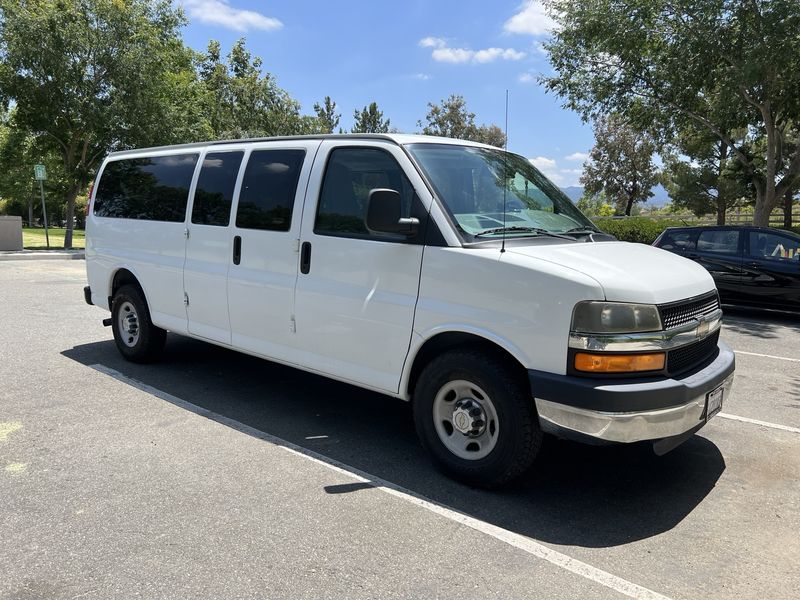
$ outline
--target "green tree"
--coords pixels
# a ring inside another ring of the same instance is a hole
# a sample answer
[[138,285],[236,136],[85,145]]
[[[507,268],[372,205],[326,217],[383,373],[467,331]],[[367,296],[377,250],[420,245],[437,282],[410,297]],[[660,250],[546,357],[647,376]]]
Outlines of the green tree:
[[[766,225],[771,211],[789,189],[794,189],[800,176],[800,150],[797,143],[800,106],[800,3],[793,0],[596,0],[589,3],[566,0],[545,0],[551,16],[558,22],[550,42],[545,45],[556,75],[542,78],[547,88],[566,99],[566,105],[581,112],[585,118],[612,112],[624,114],[629,121],[641,128],[648,127],[669,137],[691,126],[703,129],[727,145],[731,155],[740,162],[754,189],[756,200],[754,223]],[[764,155],[749,154],[745,147],[757,137],[764,137]],[[730,135],[731,125],[749,132],[743,140],[736,140]]]
[[206,52],[199,60],[200,81],[205,85],[205,105],[212,136],[216,138],[241,138],[286,135],[305,133],[314,126],[313,122],[301,116],[299,103],[277,84],[276,80],[271,74],[263,72],[263,60],[254,56],[246,49],[245,39],[239,39],[233,46],[225,62],[221,56],[221,47],[218,41],[210,41]]
[[609,204],[604,192],[602,191],[596,194],[592,194],[584,193],[581,198],[577,201],[576,206],[586,215],[592,217],[596,216],[601,217],[614,216],[615,210],[613,206]]
[[373,102],[359,110],[354,110],[354,124],[351,129],[351,133],[388,133],[390,130],[390,119],[383,119],[383,112],[378,109],[376,102]]
[[[687,209],[699,216],[711,213],[716,214],[718,225],[724,225],[727,211],[743,201],[748,195],[748,190],[730,155],[728,145],[702,131],[696,131],[691,135],[682,135],[677,141],[674,151],[663,156],[664,166],[661,176],[663,185],[667,189],[676,209]],[[679,154],[695,157],[692,163],[679,158]]]
[[335,132],[339,125],[341,114],[336,112],[336,103],[332,100],[330,96],[325,96],[322,104],[315,103],[313,107],[317,117],[319,131],[322,133],[330,134]]
[[648,135],[636,131],[619,116],[613,115],[607,117],[599,117],[595,124],[595,144],[586,163],[580,180],[586,194],[592,196],[603,192],[607,198],[615,204],[618,212],[629,216],[635,203],[645,201],[653,195],[652,187],[658,183],[658,173],[652,161],[655,145]]
[[422,134],[480,142],[499,147],[505,147],[506,137],[502,130],[496,125],[488,125],[475,126],[475,113],[468,110],[465,99],[460,95],[453,94],[439,104],[428,103],[428,112],[424,121],[418,121],[418,126],[422,127]]
[[34,135],[59,154],[68,186],[66,196],[68,228],[63,246],[71,247],[75,201],[105,153],[116,148],[164,141],[172,127],[166,100],[172,90],[165,82],[169,73],[192,67],[179,36],[179,29],[185,23],[182,14],[169,0],[81,0],[0,0],[0,93],[3,102],[12,102],[16,109],[14,121],[21,130]]

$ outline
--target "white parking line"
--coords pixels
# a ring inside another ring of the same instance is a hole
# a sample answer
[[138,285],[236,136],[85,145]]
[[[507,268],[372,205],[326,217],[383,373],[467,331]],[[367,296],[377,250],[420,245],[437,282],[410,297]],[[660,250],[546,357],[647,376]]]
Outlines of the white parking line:
[[631,598],[646,600],[669,600],[666,596],[561,553],[529,538],[475,518],[433,501],[395,484],[345,464],[191,403],[134,379],[101,364],[95,364],[90,367],[119,381],[192,412],[282,448],[291,453],[361,482],[368,483],[387,493],[438,515],[487,535],[572,573],[616,591]]
[[731,414],[719,412],[717,416],[728,419],[775,429],[796,433],[800,433],[800,428],[793,427],[774,423],[767,422]]
[[772,355],[757,353],[742,351],[735,351],[735,354],[740,355],[744,355],[761,357],[782,360],[793,362],[797,362],[800,363],[800,359]]

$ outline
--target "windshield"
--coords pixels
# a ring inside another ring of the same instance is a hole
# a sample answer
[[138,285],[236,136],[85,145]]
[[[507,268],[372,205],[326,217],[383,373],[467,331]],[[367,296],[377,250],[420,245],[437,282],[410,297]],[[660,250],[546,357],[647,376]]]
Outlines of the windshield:
[[571,202],[568,197],[542,175],[530,162],[521,156],[494,149],[468,146],[428,143],[407,145],[408,149],[426,174],[462,232],[472,237],[530,236],[598,230]]

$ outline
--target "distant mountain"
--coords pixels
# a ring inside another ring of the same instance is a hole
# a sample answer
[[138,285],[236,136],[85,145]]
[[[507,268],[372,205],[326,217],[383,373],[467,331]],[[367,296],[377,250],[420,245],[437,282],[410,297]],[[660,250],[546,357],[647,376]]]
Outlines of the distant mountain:
[[[652,189],[654,196],[649,199],[644,205],[661,207],[670,202],[670,199],[667,190],[659,184]],[[583,186],[569,186],[560,189],[574,202],[577,202],[583,194]]]

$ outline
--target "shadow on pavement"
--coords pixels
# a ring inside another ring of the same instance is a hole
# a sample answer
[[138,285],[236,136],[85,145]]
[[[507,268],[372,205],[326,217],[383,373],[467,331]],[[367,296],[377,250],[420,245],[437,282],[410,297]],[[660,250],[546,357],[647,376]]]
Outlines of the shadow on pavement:
[[[61,354],[85,365],[102,364],[125,375],[191,403],[406,488],[433,501],[495,525],[544,542],[589,547],[610,547],[668,532],[690,514],[715,485],[726,465],[716,445],[697,435],[667,455],[657,458],[647,445],[592,447],[548,438],[533,470],[509,488],[492,492],[469,488],[440,475],[431,465],[416,439],[410,404],[395,399],[180,336],[170,335],[163,361],[153,365],[137,365],[123,361],[111,340],[74,347]],[[358,493],[369,484],[327,485],[327,493]]]
[[766,339],[775,339],[785,335],[786,330],[796,334],[800,334],[800,316],[786,313],[772,312],[725,305],[724,310],[724,316],[723,321],[725,328],[740,334]]

